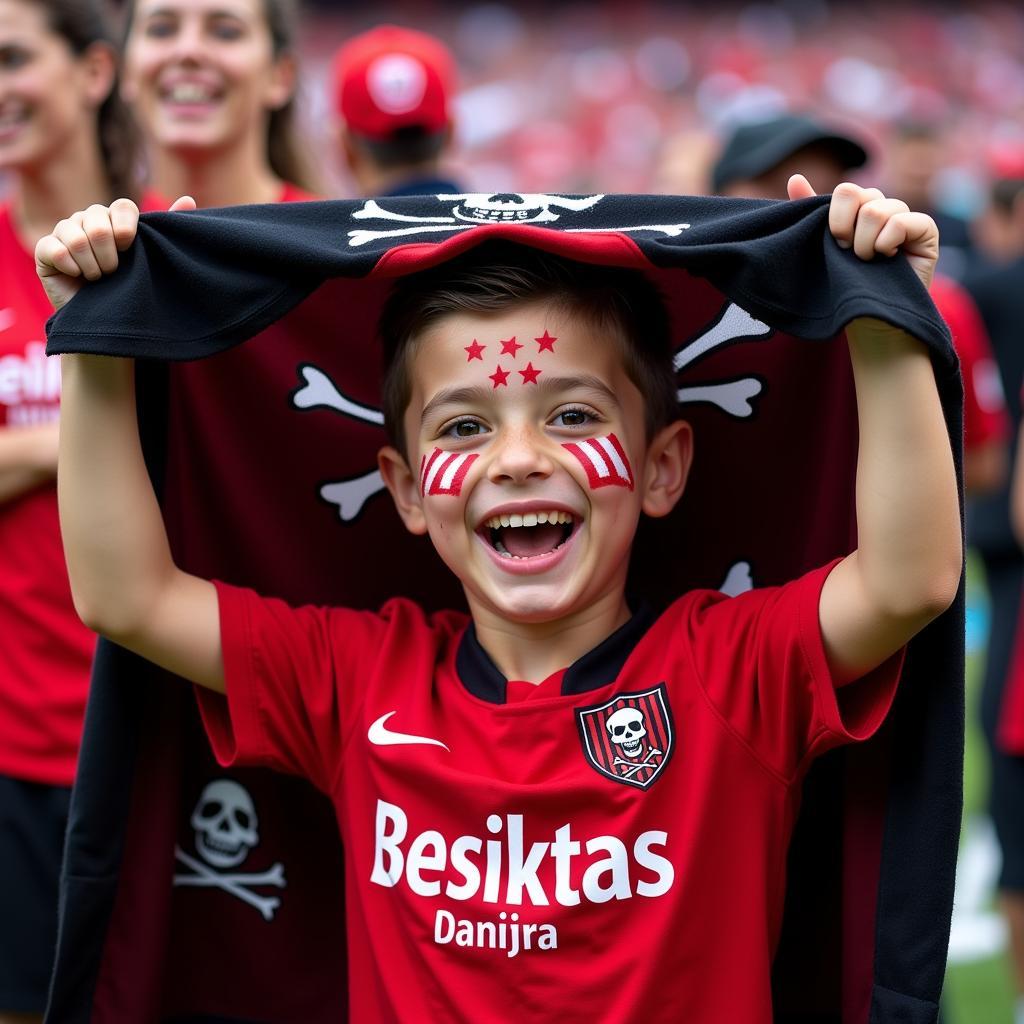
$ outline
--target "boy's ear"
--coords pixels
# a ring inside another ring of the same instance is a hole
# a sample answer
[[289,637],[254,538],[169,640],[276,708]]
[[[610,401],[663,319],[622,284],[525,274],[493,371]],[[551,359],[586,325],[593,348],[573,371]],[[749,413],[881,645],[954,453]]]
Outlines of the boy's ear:
[[393,446],[384,446],[378,453],[378,466],[385,484],[407,529],[415,535],[423,535],[428,531],[421,501],[418,477],[412,473],[404,456]]
[[683,494],[693,457],[693,432],[689,423],[683,420],[677,420],[660,430],[648,446],[642,480],[642,510],[650,517],[663,517],[670,513]]

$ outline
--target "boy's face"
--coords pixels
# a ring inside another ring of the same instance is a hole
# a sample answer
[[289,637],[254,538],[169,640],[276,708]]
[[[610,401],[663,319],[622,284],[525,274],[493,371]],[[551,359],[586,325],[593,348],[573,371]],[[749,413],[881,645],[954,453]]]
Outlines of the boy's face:
[[409,529],[426,529],[441,557],[463,583],[473,613],[522,623],[561,620],[622,597],[630,551],[648,480],[644,400],[624,369],[620,343],[571,313],[537,302],[492,315],[458,314],[444,318],[421,337],[411,360],[412,395],[405,416],[412,511],[402,511]]

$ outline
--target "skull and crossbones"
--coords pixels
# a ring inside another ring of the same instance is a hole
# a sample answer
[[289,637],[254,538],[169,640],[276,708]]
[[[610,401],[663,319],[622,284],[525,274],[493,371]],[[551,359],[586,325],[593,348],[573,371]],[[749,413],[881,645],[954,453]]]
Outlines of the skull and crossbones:
[[[622,772],[622,778],[630,778],[644,768],[653,768],[651,761],[656,757],[662,756],[663,752],[650,743],[643,713],[638,708],[622,707],[611,714],[606,721],[605,725],[611,743],[615,745],[625,757],[619,756],[614,757],[612,764],[626,766],[626,770]],[[647,756],[641,763],[635,759],[643,752],[645,741],[648,748]]]
[[[439,194],[435,197],[439,202],[453,204],[446,213],[433,216],[402,214],[386,208],[374,199],[366,201],[362,207],[352,213],[352,219],[391,222],[392,226],[372,229],[358,228],[348,232],[349,247],[358,247],[374,241],[424,233],[440,233],[462,231],[485,224],[547,224],[559,220],[564,211],[578,213],[588,210],[606,197],[602,194],[575,197],[550,194],[486,193],[464,193],[460,194]],[[572,232],[653,232],[674,237],[690,227],[689,223],[676,223],[594,228],[567,228]]]
[[[771,328],[731,302],[712,324],[678,350],[674,359],[674,367],[679,373],[718,349],[733,342],[766,340],[772,334]],[[297,368],[301,384],[291,395],[291,404],[297,409],[327,408],[360,421],[378,426],[383,425],[383,412],[360,403],[342,393],[335,382],[321,369],[310,363],[303,363]],[[755,376],[730,381],[678,388],[677,397],[680,404],[711,403],[732,417],[743,419],[754,415],[753,400],[763,392],[763,383]],[[319,489],[323,500],[337,507],[339,518],[348,524],[356,519],[369,499],[385,488],[379,471],[373,470],[352,477],[327,483]]]
[[192,857],[176,844],[175,859],[189,870],[191,874],[175,874],[172,881],[175,886],[215,887],[239,899],[258,910],[265,920],[271,921],[281,901],[279,897],[262,895],[254,891],[254,887],[263,886],[286,887],[283,865],[279,862],[260,873],[241,873],[228,870],[242,864],[259,842],[258,821],[254,804],[247,790],[232,779],[219,779],[211,782],[203,789],[189,822],[195,831],[195,847],[202,860]]

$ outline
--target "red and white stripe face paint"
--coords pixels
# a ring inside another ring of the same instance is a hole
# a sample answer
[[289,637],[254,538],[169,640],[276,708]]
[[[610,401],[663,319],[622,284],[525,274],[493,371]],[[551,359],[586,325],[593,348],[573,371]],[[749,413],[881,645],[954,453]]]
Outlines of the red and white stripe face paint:
[[586,472],[591,489],[609,486],[621,486],[630,490],[634,490],[634,481],[628,458],[618,438],[612,433],[606,436],[588,439],[579,442],[563,443],[563,447],[577,458]]
[[421,461],[420,478],[421,495],[440,495],[459,496],[463,482],[473,462],[479,457],[477,453],[453,453],[436,448],[429,456],[423,456]]

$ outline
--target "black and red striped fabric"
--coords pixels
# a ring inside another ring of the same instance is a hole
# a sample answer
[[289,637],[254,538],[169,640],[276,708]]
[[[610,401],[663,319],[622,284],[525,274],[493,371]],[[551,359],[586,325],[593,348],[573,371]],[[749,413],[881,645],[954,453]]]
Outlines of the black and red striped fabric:
[[[383,440],[379,403],[380,357],[375,321],[393,279],[501,238],[584,261],[640,268],[660,287],[670,308],[682,412],[693,424],[698,455],[685,500],[669,519],[645,524],[635,547],[631,587],[659,607],[686,589],[706,585],[732,592],[791,579],[852,549],[856,411],[843,327],[856,316],[876,316],[904,328],[929,346],[959,465],[962,387],[947,331],[903,258],[865,263],[835,245],[827,229],[827,198],[788,203],[671,197],[461,194],[147,215],[117,274],[87,288],[49,323],[49,352],[89,352],[138,358],[140,430],[176,557],[184,569],[301,603],[374,607],[399,594],[433,609],[459,605],[460,594],[430,548],[405,533],[375,475],[375,452]],[[59,947],[49,1017],[54,1022],[222,1020],[325,1023],[345,1019],[347,980],[337,963],[344,942],[343,857],[329,803],[305,782],[262,770],[219,771],[211,755],[188,688],[108,643],[97,654],[67,849]],[[808,776],[790,858],[786,916],[774,971],[777,1021],[933,1022],[945,963],[961,800],[963,593],[951,610],[912,641],[894,708],[880,734],[866,745],[825,755]],[[244,896],[211,883],[199,839],[228,810],[230,827],[247,836]]]

